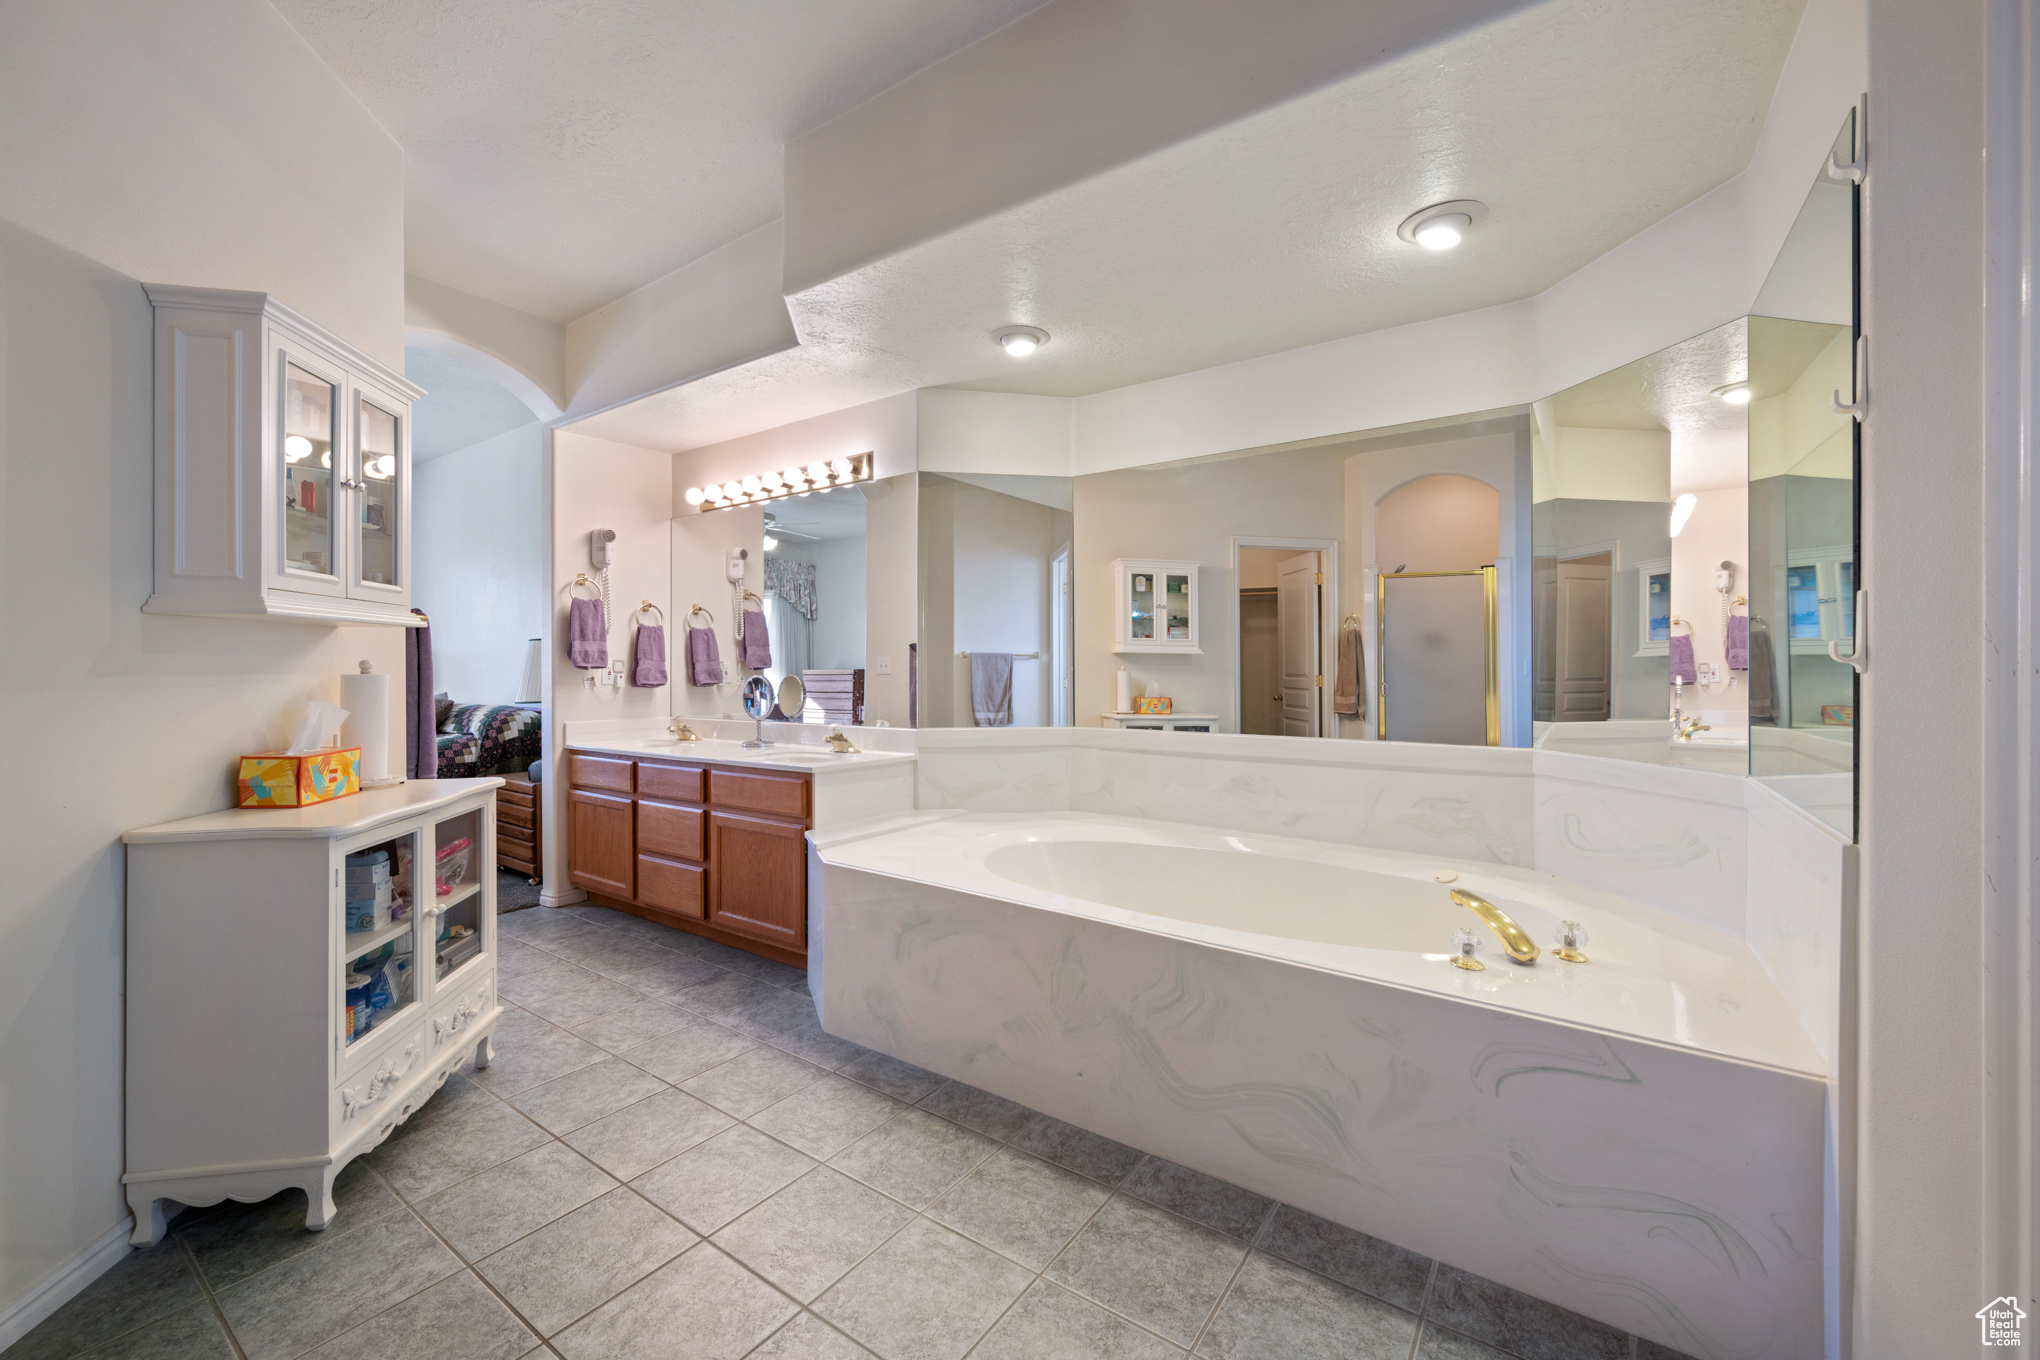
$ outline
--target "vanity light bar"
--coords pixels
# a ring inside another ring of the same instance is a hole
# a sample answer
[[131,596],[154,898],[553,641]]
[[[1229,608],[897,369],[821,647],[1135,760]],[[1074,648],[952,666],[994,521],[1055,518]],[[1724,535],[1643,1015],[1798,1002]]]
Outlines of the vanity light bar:
[[722,483],[689,488],[685,493],[686,502],[704,512],[711,510],[784,498],[872,480],[874,456],[873,452],[864,452],[748,476]]

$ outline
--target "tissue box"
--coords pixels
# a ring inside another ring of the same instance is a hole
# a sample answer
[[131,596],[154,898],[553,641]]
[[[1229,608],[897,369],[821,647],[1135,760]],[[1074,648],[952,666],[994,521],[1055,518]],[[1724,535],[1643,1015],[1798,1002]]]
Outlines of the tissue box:
[[243,756],[239,761],[237,807],[246,808],[302,807],[360,793],[360,747],[324,749],[300,755],[273,753]]
[[1146,715],[1169,715],[1172,710],[1172,699],[1168,697],[1150,696],[1135,696],[1134,701],[1134,713]]

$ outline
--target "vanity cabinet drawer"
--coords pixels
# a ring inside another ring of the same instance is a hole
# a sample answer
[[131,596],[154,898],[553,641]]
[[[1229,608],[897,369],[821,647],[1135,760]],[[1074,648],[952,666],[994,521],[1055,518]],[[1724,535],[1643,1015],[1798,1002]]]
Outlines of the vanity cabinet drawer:
[[809,781],[805,776],[717,769],[710,772],[711,803],[718,809],[741,809],[805,822],[808,816],[809,800]]
[[707,915],[709,869],[703,865],[674,862],[651,855],[639,855],[637,864],[638,903],[702,921]]
[[676,859],[700,861],[706,857],[706,810],[700,807],[657,802],[640,797],[636,805],[637,848],[640,854],[651,854]]
[[637,793],[646,797],[670,801],[701,803],[705,798],[704,771],[701,767],[667,765],[641,761],[638,765]]
[[574,787],[597,789],[627,794],[632,791],[632,760],[588,755],[576,752],[571,754],[570,781]]

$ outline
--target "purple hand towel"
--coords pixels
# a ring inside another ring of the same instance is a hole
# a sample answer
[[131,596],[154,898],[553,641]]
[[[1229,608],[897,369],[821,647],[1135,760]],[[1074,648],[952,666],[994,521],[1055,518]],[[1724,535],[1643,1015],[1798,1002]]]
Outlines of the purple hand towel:
[[719,657],[719,647],[717,637],[713,629],[688,627],[687,632],[688,684],[706,686],[720,684],[724,677]]
[[772,666],[772,658],[769,636],[765,615],[760,611],[744,611],[744,616],[741,665],[753,669],[766,669]]
[[585,669],[602,669],[608,667],[607,630],[604,619],[602,600],[575,597],[571,602],[569,616],[569,659],[575,667]]
[[1728,621],[1726,643],[1726,661],[1729,669],[1746,671],[1750,669],[1749,652],[1749,620],[1747,616],[1731,616]]
[[638,627],[633,639],[631,685],[638,687],[658,687],[668,684],[665,631],[662,625]]
[[1695,660],[1693,641],[1690,635],[1674,635],[1669,641],[1670,680],[1691,684],[1698,684],[1698,675]]

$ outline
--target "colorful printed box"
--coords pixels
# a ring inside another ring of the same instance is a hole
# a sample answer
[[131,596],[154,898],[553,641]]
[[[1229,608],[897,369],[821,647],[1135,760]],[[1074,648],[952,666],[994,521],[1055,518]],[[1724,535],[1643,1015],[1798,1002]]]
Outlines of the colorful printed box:
[[243,756],[239,762],[237,807],[247,808],[303,807],[360,793],[360,748],[329,748],[301,755],[271,753]]

